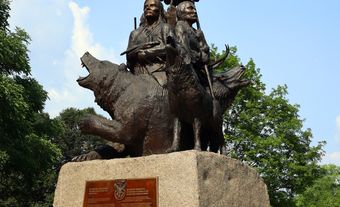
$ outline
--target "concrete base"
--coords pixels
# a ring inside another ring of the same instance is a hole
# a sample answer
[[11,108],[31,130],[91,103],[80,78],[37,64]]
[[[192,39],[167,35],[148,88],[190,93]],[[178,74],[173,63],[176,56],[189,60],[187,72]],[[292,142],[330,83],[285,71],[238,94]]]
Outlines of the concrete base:
[[125,179],[147,178],[154,177],[158,177],[159,207],[270,207],[266,185],[255,170],[240,162],[215,153],[192,151],[186,151],[160,155],[153,155],[144,157],[106,160],[91,161],[78,163],[68,163],[62,167],[60,172],[54,200],[54,207],[82,207],[84,198],[85,186],[86,181],[102,180]]

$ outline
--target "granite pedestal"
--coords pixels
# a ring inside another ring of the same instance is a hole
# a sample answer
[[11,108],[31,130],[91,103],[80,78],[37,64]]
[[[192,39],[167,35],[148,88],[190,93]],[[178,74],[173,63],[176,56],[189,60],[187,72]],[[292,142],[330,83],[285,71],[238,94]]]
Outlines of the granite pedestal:
[[125,179],[140,179],[153,177],[158,179],[158,207],[270,207],[266,185],[255,170],[244,164],[238,161],[216,153],[192,151],[186,151],[160,155],[153,155],[144,157],[106,160],[100,160],[75,163],[68,163],[63,166],[60,172],[54,200],[54,207],[83,207],[85,187],[86,181]]

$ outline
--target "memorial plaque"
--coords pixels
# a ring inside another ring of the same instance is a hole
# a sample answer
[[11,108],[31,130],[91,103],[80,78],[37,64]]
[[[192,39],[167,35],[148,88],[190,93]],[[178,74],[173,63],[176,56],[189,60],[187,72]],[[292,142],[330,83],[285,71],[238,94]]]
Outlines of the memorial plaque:
[[149,178],[147,179],[118,179],[114,180],[94,181],[87,181],[86,186],[83,207],[158,207],[158,178]]

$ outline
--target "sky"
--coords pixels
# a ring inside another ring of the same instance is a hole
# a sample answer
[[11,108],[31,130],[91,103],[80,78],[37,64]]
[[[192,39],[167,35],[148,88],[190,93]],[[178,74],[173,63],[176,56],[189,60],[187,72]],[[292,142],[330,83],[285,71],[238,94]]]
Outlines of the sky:
[[[287,84],[289,102],[300,106],[300,118],[304,119],[304,128],[311,128],[314,136],[312,144],[314,145],[323,140],[327,141],[322,164],[330,163],[340,165],[340,20],[340,0],[284,0],[239,0],[235,1],[227,0],[200,0],[196,5],[200,19],[201,27],[209,44],[213,44],[222,50],[225,44],[238,47],[237,53],[244,65],[252,58],[261,70],[262,80],[266,85],[268,92],[280,85]],[[94,107],[98,113],[106,114],[94,102],[94,97],[92,92],[77,85],[76,79],[87,74],[81,67],[79,59],[87,50],[100,59],[105,59],[117,63],[125,62],[125,57],[118,55],[127,48],[129,34],[133,28],[133,18],[142,15],[143,0],[23,0],[12,0],[10,23],[13,29],[17,26],[26,30],[33,40],[29,46],[32,74],[49,94],[49,99],[46,104],[45,110],[53,117],[57,116],[63,109],[70,107],[81,108]]]

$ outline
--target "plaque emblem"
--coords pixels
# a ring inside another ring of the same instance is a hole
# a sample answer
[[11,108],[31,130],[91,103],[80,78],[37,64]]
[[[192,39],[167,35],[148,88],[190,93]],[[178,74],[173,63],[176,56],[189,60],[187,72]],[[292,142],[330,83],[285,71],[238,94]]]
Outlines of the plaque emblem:
[[114,206],[118,207],[123,206],[130,207],[135,206],[139,206],[158,207],[158,178],[139,178],[137,179],[124,179],[110,180],[88,181],[86,183],[86,187],[85,191],[83,207],[106,206]]
[[123,179],[119,180],[115,180],[114,183],[114,196],[117,201],[123,200],[125,198],[126,194],[127,181],[126,179]]

